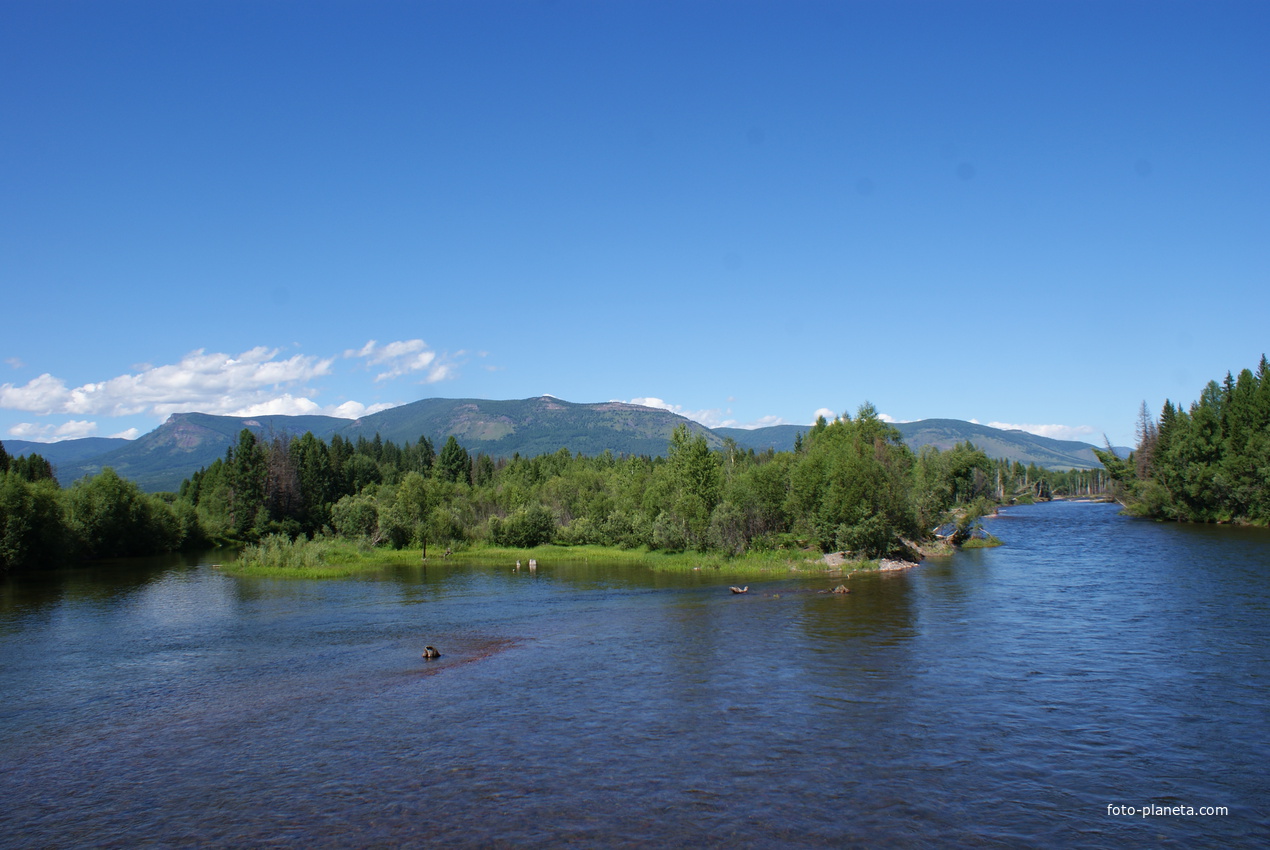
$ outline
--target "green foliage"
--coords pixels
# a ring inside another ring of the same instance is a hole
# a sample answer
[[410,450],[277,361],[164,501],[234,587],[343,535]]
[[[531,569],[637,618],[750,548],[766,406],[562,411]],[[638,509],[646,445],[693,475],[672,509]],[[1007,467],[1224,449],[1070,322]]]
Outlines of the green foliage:
[[253,539],[260,535],[257,525],[265,499],[267,459],[266,452],[251,431],[244,428],[240,433],[238,444],[227,453],[225,465],[225,481],[227,485],[227,518],[230,531],[240,539]]
[[67,493],[67,524],[78,546],[87,558],[104,558],[148,554],[177,549],[183,544],[182,523],[170,506],[157,497],[145,494],[133,483],[121,478],[111,468],[106,468],[97,476],[77,482]]
[[238,556],[238,563],[246,567],[261,566],[285,570],[310,569],[325,564],[323,556],[327,548],[320,544],[310,545],[292,540],[284,535],[274,534],[263,537],[258,543],[246,546]]
[[[360,561],[376,551],[365,541],[353,543],[325,538],[311,541],[294,540],[284,535],[266,535],[257,543],[245,547],[232,567],[233,572],[312,578],[340,577],[360,572]],[[381,556],[375,559],[377,564],[383,562]]]
[[902,549],[902,539],[920,534],[912,490],[915,460],[896,429],[879,419],[875,409],[867,403],[860,408],[856,418],[842,417],[829,424],[820,419],[810,432],[803,453],[791,470],[788,511],[795,519],[794,530],[801,531],[822,550],[845,549],[871,558]]
[[169,494],[168,498],[143,493],[135,484],[122,478],[109,467],[63,491],[40,463],[29,464],[30,456],[11,462],[8,470],[0,474],[0,570],[57,567],[69,559],[88,559],[144,555],[209,543],[193,502]]
[[336,473],[327,445],[309,432],[298,439],[292,441],[289,447],[292,464],[296,470],[299,502],[297,516],[302,528],[308,530],[317,530],[329,524],[331,508],[340,495],[341,476]]
[[994,536],[990,535],[980,537],[976,537],[968,538],[960,544],[962,549],[994,548],[1002,545],[1002,541]]
[[0,571],[54,566],[68,554],[69,542],[59,492],[55,482],[45,481],[31,482],[11,471],[0,472]]
[[56,481],[53,468],[50,462],[39,454],[29,454],[24,456],[13,458],[8,462],[8,472],[28,482],[47,481]]
[[1263,355],[1257,371],[1243,369],[1237,378],[1228,373],[1223,382],[1210,381],[1186,411],[1166,400],[1158,421],[1152,421],[1143,410],[1135,451],[1127,462],[1101,450],[1097,455],[1118,486],[1117,497],[1135,514],[1162,519],[1189,521],[1270,523],[1270,366]]
[[967,440],[944,452],[932,446],[923,447],[915,466],[915,507],[919,524],[923,528],[934,527],[953,506],[966,504],[976,499],[988,497],[1005,498],[1004,488],[1001,484],[1001,468],[987,457],[985,453]]
[[495,464],[490,456],[482,453],[478,456],[476,461],[473,465],[473,484],[478,487],[487,485],[492,482],[495,472]]
[[[1091,486],[1088,480],[990,460],[970,443],[914,457],[897,432],[867,402],[855,413],[829,421],[823,417],[800,439],[797,452],[743,449],[733,439],[714,450],[703,433],[681,424],[671,432],[665,456],[577,456],[566,449],[496,462],[484,453],[473,458],[452,434],[436,455],[426,437],[400,447],[388,440],[332,436],[329,446],[311,434],[262,447],[245,433],[236,447],[183,485],[179,501],[195,506],[200,526],[211,536],[222,532],[247,541],[282,529],[290,538],[328,534],[397,548],[489,544],[522,549],[549,542],[671,552],[709,552],[734,558],[745,553],[812,546],[826,551],[844,549],[868,557],[899,553],[951,510],[978,501],[1024,496],[1046,499],[1052,490]],[[250,524],[242,513],[255,504]]]
[[708,549],[735,556],[745,553],[749,539],[747,518],[745,512],[732,502],[724,501],[717,504],[711,515],[707,537]]
[[551,512],[542,505],[534,505],[517,511],[503,520],[494,519],[491,523],[490,534],[491,540],[495,545],[516,548],[530,548],[550,542],[555,532],[556,522]]
[[397,488],[387,512],[381,512],[380,523],[386,538],[393,547],[399,549],[414,542],[424,548],[428,538],[427,521],[430,511],[430,507],[435,500],[429,480],[416,470],[405,474]]
[[437,464],[439,476],[446,481],[455,482],[466,482],[470,481],[471,462],[469,454],[458,442],[453,435],[450,434],[437,459]]
[[380,526],[378,501],[374,496],[366,493],[342,497],[332,508],[332,521],[336,532],[343,538],[353,540],[364,539],[378,542]]

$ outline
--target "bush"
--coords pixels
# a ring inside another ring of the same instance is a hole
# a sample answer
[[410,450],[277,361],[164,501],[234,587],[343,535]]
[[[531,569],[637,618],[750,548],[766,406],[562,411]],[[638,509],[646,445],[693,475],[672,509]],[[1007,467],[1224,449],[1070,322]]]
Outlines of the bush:
[[725,501],[718,504],[712,512],[707,538],[710,548],[722,551],[730,555],[739,555],[745,552],[747,542],[745,534],[746,518],[743,512],[736,506],[730,502]]
[[882,516],[874,514],[863,517],[853,524],[842,524],[837,527],[835,535],[836,544],[840,550],[851,552],[871,558],[885,556],[895,547],[898,535]]
[[0,572],[6,569],[56,565],[67,553],[68,534],[59,499],[56,483],[46,481],[31,483],[12,473],[0,473]]
[[652,526],[650,548],[672,551],[683,551],[687,546],[687,540],[683,526],[676,518],[662,511],[657,517]]
[[342,537],[353,540],[362,538],[373,539],[377,536],[379,529],[379,516],[376,500],[371,496],[360,494],[356,496],[344,496],[332,507],[332,522],[337,533]]
[[244,548],[236,561],[237,566],[249,568],[260,567],[297,572],[308,570],[320,570],[369,554],[374,548],[364,539],[352,544],[344,541],[329,538],[299,539],[294,540],[282,534],[271,534],[262,537],[260,541]]
[[143,555],[174,550],[180,546],[183,536],[182,523],[169,505],[157,498],[142,493],[134,483],[121,478],[109,467],[92,478],[78,482],[66,493],[70,527],[82,552],[89,558],[104,558]]
[[555,533],[556,527],[554,516],[548,509],[541,505],[536,505],[526,508],[521,508],[507,518],[500,521],[491,521],[490,531],[492,542],[496,545],[514,548],[530,548],[550,542]]
[[587,517],[578,517],[567,526],[559,530],[558,539],[560,543],[567,545],[586,545],[591,544],[606,545],[601,529]]
[[621,511],[613,511],[605,518],[600,529],[600,541],[603,545],[616,546],[627,549],[637,548],[643,545],[652,545],[652,529],[648,522],[638,515],[633,517]]

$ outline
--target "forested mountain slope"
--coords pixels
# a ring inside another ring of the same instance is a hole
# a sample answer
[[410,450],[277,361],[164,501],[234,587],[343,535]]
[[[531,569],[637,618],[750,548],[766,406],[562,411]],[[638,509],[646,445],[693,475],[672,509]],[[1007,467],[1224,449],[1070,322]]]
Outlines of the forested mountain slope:
[[[810,426],[784,425],[758,429],[720,428],[713,430],[665,410],[618,402],[582,404],[544,396],[521,400],[425,399],[353,420],[322,416],[279,416],[233,417],[194,413],[173,414],[162,426],[134,441],[94,438],[47,444],[12,441],[4,443],[11,456],[38,453],[52,462],[63,486],[108,466],[148,491],[172,490],[193,473],[223,455],[245,427],[267,442],[274,436],[312,434],[324,440],[335,434],[350,440],[379,438],[403,444],[425,436],[439,447],[452,434],[473,455],[534,457],[564,449],[593,457],[609,450],[616,455],[664,455],[675,426],[685,425],[690,433],[703,435],[712,449],[732,438],[742,449],[789,451]],[[958,420],[930,419],[896,425],[906,444],[916,452],[923,445],[936,445],[943,451],[968,440],[992,457],[1053,469],[1090,468],[1099,466],[1090,444],[1045,438],[1020,431],[1005,431]]]

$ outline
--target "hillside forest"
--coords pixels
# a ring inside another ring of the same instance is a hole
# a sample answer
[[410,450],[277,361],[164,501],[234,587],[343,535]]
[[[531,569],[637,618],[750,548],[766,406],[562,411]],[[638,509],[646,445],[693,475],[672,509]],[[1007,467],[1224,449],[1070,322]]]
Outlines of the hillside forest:
[[1244,368],[1236,378],[1228,372],[1223,382],[1210,381],[1195,402],[1185,409],[1166,400],[1158,417],[1152,417],[1144,402],[1139,415],[1136,450],[1124,461],[1109,450],[1097,453],[1113,480],[1116,496],[1132,514],[1159,519],[1201,522],[1233,522],[1263,525],[1270,523],[1270,365],[1263,354],[1256,372]]
[[401,445],[379,439],[277,435],[267,441],[244,429],[227,454],[184,481],[177,493],[147,494],[109,469],[60,489],[47,462],[36,456],[10,459],[0,446],[0,566],[7,568],[51,566],[73,559],[95,559],[255,541],[274,534],[291,539],[341,537],[395,548],[462,547],[486,544],[525,548],[547,542],[739,555],[748,551],[809,548],[874,556],[903,552],[956,510],[978,516],[998,502],[1100,493],[1109,479],[1103,470],[1058,472],[991,459],[968,442],[942,452],[931,446],[914,453],[868,403],[853,416],[817,420],[790,452],[742,450],[730,440],[718,451],[683,426],[674,431],[664,456],[575,455],[566,449],[530,458],[472,455],[451,435],[438,450],[426,436]]

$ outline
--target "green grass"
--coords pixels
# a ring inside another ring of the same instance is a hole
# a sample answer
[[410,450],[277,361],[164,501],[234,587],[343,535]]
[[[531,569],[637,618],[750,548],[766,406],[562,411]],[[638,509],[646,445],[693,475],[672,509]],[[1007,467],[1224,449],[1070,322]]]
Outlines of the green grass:
[[646,548],[624,549],[594,545],[566,546],[550,544],[526,549],[479,545],[455,552],[447,559],[462,563],[490,563],[513,565],[518,559],[525,567],[531,558],[543,565],[554,563],[604,565],[641,565],[655,571],[682,572],[711,570],[722,574],[739,576],[802,571],[821,573],[830,569],[815,561],[820,557],[816,553],[785,550],[747,553],[736,557],[715,553],[650,551]]
[[[428,564],[435,566],[447,563],[510,566],[519,560],[526,569],[531,558],[544,567],[552,564],[635,565],[658,571],[687,573],[700,570],[738,578],[796,574],[812,576],[878,569],[877,561],[850,562],[833,568],[822,563],[817,552],[783,550],[747,553],[736,557],[713,553],[650,551],[644,548],[626,550],[593,545],[579,546],[545,545],[527,549],[474,545],[444,555],[445,548],[430,546]],[[343,540],[293,541],[274,535],[244,549],[237,560],[226,565],[224,571],[237,575],[294,578],[341,578],[372,573],[403,566],[418,566],[423,563],[420,549],[391,550]]]
[[960,544],[960,548],[965,549],[991,548],[1003,545],[1003,541],[989,534],[986,538],[970,538]]
[[237,559],[224,567],[224,571],[237,575],[295,578],[341,578],[378,571],[389,567],[419,564],[419,551],[378,549],[363,543],[343,540],[325,539],[292,541],[282,535],[265,537],[259,543],[245,547]]

